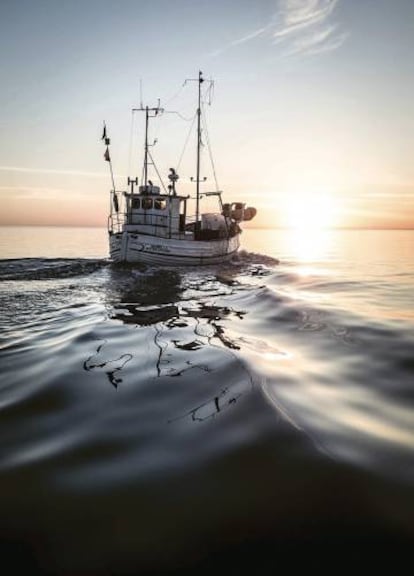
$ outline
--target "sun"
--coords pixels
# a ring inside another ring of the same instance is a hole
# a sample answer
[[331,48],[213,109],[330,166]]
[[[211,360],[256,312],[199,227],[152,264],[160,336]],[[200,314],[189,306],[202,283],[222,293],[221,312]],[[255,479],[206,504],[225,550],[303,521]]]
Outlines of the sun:
[[330,194],[319,192],[310,191],[306,193],[302,192],[291,192],[285,202],[284,210],[285,226],[297,230],[317,230],[334,227],[338,224],[339,212],[339,208],[338,201]]

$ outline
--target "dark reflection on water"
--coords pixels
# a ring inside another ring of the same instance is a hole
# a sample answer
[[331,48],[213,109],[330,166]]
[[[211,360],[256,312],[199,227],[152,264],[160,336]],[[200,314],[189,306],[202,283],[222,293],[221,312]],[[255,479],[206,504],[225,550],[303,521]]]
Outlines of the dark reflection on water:
[[[112,269],[112,280],[116,282],[116,275],[124,276],[125,270],[130,271],[117,292],[118,303],[111,301],[111,318],[147,331],[146,338],[147,343],[152,342],[156,352],[153,356],[155,368],[154,373],[158,377],[176,378],[196,374],[200,377],[205,377],[209,374],[216,378],[214,363],[203,352],[203,348],[217,348],[221,345],[230,350],[239,350],[240,346],[227,336],[221,321],[235,317],[242,319],[246,312],[200,301],[200,294],[205,298],[206,278],[202,275],[191,280],[191,298],[185,300],[184,293],[186,288],[182,273],[170,270],[159,270],[141,273],[132,268],[123,266]],[[245,383],[243,379],[234,386],[226,386],[216,387],[212,396],[191,407],[183,413],[168,419],[169,424],[188,417],[195,422],[201,422],[216,415],[232,406],[253,384],[253,378],[241,363],[238,370],[245,371]],[[95,353],[84,362],[85,371],[99,370],[105,373],[110,383],[116,388],[123,382],[122,371],[133,358],[132,354],[122,354],[114,358],[107,356],[105,348],[109,346],[107,341],[99,344]],[[220,284],[239,288],[242,286],[234,279],[220,273],[208,277],[209,293],[212,294],[212,283],[216,283],[216,293],[220,291]],[[221,350],[215,350],[215,354],[219,354]],[[252,272],[256,274],[256,267]]]
[[[413,326],[403,313],[398,321],[385,319],[386,297],[378,300],[379,317],[363,313],[355,301],[372,298],[369,284],[312,271],[301,275],[292,263],[280,264],[255,254],[241,253],[238,260],[226,266],[188,270],[108,265],[107,261],[7,261],[0,265],[1,288],[0,381],[0,553],[22,573],[83,574],[210,573],[222,568],[230,573],[277,573],[287,560],[291,569],[303,558],[321,568],[334,553],[336,563],[354,568],[355,555],[369,557],[371,567],[392,552],[395,564],[411,546],[414,534],[413,481],[414,475]],[[399,309],[409,310],[401,300]]]
[[87,359],[84,363],[84,368],[87,372],[98,368],[103,369],[111,384],[116,388],[122,382],[122,378],[117,373],[121,371],[124,367],[132,358],[132,354],[123,354],[118,358],[100,361],[98,359],[104,345],[104,343],[98,346],[96,353],[89,357]]
[[127,324],[134,324],[142,326],[151,325],[161,322],[166,322],[171,319],[179,317],[177,305],[168,306],[145,309],[140,309],[135,305],[127,304],[123,303],[122,306],[124,310],[114,313],[112,318],[121,320]]
[[179,273],[173,270],[167,269],[163,269],[147,270],[146,268],[140,269],[135,266],[123,264],[124,265],[112,265],[111,270],[111,274],[113,281],[119,290],[118,297],[120,302],[147,304],[155,305],[173,302],[179,299],[181,288],[181,277]]

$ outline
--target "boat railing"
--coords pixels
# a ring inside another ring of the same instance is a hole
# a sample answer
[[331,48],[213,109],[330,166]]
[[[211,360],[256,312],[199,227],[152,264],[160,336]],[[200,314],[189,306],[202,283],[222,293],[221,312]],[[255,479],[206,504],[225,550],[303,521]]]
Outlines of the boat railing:
[[125,221],[125,214],[123,213],[113,213],[108,216],[108,231],[115,234],[117,233],[121,233],[122,232]]

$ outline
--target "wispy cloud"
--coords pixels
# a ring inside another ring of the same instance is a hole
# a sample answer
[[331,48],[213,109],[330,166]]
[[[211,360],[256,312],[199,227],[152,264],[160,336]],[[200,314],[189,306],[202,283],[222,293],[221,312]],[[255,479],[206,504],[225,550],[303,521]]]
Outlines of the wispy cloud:
[[0,186],[0,194],[3,192],[11,193],[15,196],[26,195],[24,196],[31,195],[42,194],[40,195],[49,194],[54,194],[58,192],[64,193],[68,191],[68,189],[60,188],[43,187],[29,186]]
[[87,172],[72,170],[63,170],[44,168],[31,168],[15,166],[0,166],[0,171],[9,172],[31,173],[35,174],[37,173],[41,174],[60,175],[80,176],[87,177],[107,177],[107,174],[103,173],[91,172]]
[[229,49],[239,45],[244,44],[260,37],[267,37],[272,44],[280,46],[282,56],[305,55],[313,55],[334,50],[340,47],[347,38],[348,33],[341,30],[337,23],[332,22],[332,16],[340,0],[277,0],[277,8],[270,21],[267,25],[252,31],[233,41],[212,53],[211,56],[216,56]]
[[280,0],[279,9],[276,15],[275,26],[273,33],[273,43],[284,43],[284,55],[312,55],[337,49],[341,46],[348,36],[347,32],[342,31],[337,23],[332,22],[332,15],[340,0]]
[[230,48],[243,44],[256,38],[264,35],[272,29],[273,23],[255,30],[247,34],[242,37],[237,39],[230,42],[226,45],[214,51],[209,54],[212,58],[224,52]]
[[0,186],[0,198],[4,201],[29,199],[40,200],[54,200],[60,197],[66,197],[70,196],[72,198],[77,197],[84,198],[88,196],[100,194],[100,192],[90,187],[81,189],[55,187],[33,186],[27,185],[29,186],[20,185],[22,186]]

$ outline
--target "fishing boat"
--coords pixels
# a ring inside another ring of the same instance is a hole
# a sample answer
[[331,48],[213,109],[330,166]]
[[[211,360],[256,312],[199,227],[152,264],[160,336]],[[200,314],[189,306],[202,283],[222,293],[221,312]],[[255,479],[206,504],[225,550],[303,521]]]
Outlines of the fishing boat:
[[[149,148],[149,120],[164,112],[159,103],[154,107],[142,106],[132,110],[145,112],[145,137],[143,171],[140,186],[137,178],[128,178],[129,191],[118,191],[115,187],[114,176],[109,148],[110,140],[107,135],[105,123],[102,138],[106,146],[104,157],[109,164],[112,182],[112,188],[110,192],[110,211],[108,219],[108,228],[110,257],[115,262],[139,262],[158,265],[204,265],[221,263],[230,259],[240,247],[241,222],[251,220],[256,214],[256,208],[246,207],[243,202],[223,203],[221,191],[217,189],[213,191],[202,191],[201,186],[207,179],[200,176],[200,157],[202,145],[202,86],[204,79],[201,70],[197,78],[185,81],[194,81],[198,83],[198,105],[196,111],[197,127],[196,176],[190,179],[195,185],[195,196],[180,194],[177,189],[178,175],[176,169],[170,167],[168,175],[169,185],[165,187],[157,169]],[[215,200],[216,210],[203,211],[203,203],[204,199]],[[150,168],[155,169],[159,184],[149,172]]]

